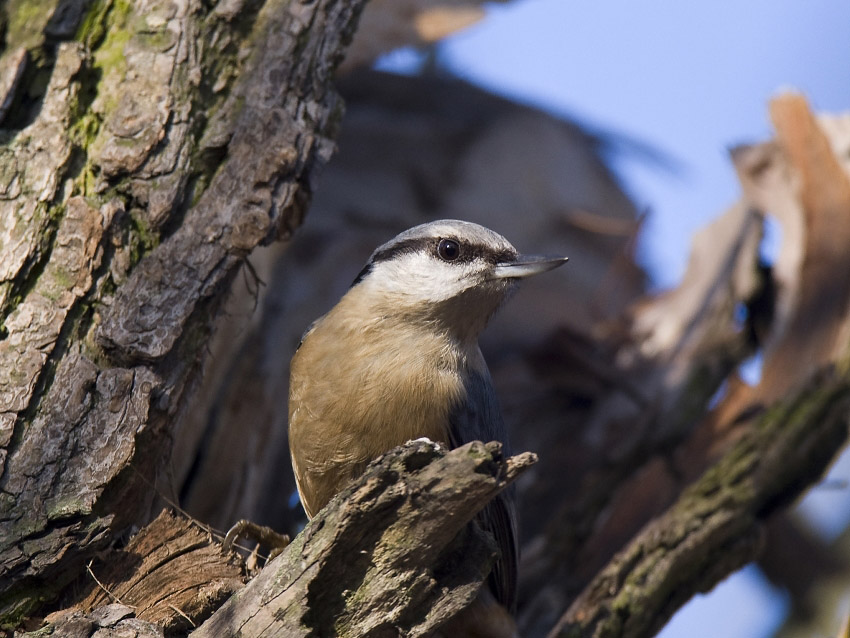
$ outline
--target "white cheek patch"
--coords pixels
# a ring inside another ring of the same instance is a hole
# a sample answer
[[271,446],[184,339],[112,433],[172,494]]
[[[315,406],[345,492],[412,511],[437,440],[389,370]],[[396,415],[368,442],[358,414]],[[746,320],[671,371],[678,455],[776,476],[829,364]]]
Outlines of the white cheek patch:
[[408,299],[412,297],[425,302],[433,303],[443,301],[459,294],[476,283],[473,274],[481,268],[481,263],[456,263],[446,262],[421,252],[398,255],[393,259],[376,264],[369,278],[382,291],[402,295]]

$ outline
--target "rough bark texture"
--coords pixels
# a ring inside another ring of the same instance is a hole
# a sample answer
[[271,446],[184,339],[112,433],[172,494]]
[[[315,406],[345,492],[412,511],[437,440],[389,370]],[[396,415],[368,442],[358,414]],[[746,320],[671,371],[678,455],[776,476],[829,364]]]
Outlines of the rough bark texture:
[[[586,446],[601,450],[610,463],[588,471],[575,483],[582,491],[552,516],[526,556],[523,590],[532,597],[520,615],[521,627],[535,635],[546,633],[555,622],[558,605],[567,608],[580,593],[584,601],[617,547],[638,547],[629,543],[650,520],[673,506],[682,490],[720,459],[751,428],[757,427],[758,415],[796,397],[803,403],[816,394],[811,381],[835,368],[839,385],[846,382],[848,307],[850,288],[845,280],[847,252],[819,233],[843,237],[850,225],[850,198],[845,197],[848,171],[842,118],[819,125],[799,95],[777,97],[772,104],[778,141],[736,150],[733,155],[745,195],[740,203],[697,238],[690,269],[679,289],[635,307],[629,340],[607,351],[596,344],[595,370],[611,361],[606,380],[617,389],[591,405],[592,420],[580,427],[599,438],[582,440],[569,458],[587,468],[578,452]],[[783,245],[774,271],[760,264],[755,243],[747,239],[752,221],[769,214],[778,216],[783,226]],[[765,357],[761,382],[753,387],[742,382],[734,371],[738,364],[756,350]],[[788,499],[826,469],[832,456],[808,458],[800,484],[786,484]],[[682,581],[675,591],[679,602],[709,587],[732,569],[730,565],[686,587]],[[547,363],[559,369],[574,361],[575,340],[564,334],[559,356],[547,353]],[[632,634],[608,627],[602,635],[650,635],[659,625],[646,624]],[[722,266],[715,278],[707,276],[705,263],[695,272],[701,255]],[[671,296],[693,292],[702,289],[694,298],[702,302],[669,304]],[[756,546],[750,543],[737,559],[738,565],[757,558]],[[779,438],[759,452],[764,456],[783,455]],[[694,554],[710,561],[710,541],[693,545]],[[668,581],[646,580],[642,594],[651,598],[655,584],[666,588]],[[746,322],[735,320],[734,306],[746,304]],[[788,468],[794,467],[795,451],[784,447]],[[835,430],[832,441],[835,455],[844,441]],[[657,608],[653,622],[664,622],[668,610]],[[805,176],[830,174],[829,185]],[[841,393],[827,395],[841,407]],[[838,414],[834,427],[845,429]],[[590,624],[582,635],[593,635]],[[681,361],[676,355],[691,350]]]
[[88,614],[79,611],[66,611],[46,626],[51,635],[64,638],[164,638],[165,634],[162,628],[153,623],[133,617],[134,608],[119,603],[114,603],[100,607]]
[[[54,23],[32,33],[10,29],[3,69],[38,63],[26,83],[3,83],[9,87],[0,206],[0,314],[4,337],[0,345],[0,463],[0,616],[7,625],[56,595],[123,528],[144,519],[189,389],[194,382],[211,322],[226,287],[252,248],[289,234],[301,221],[317,168],[328,159],[341,106],[329,80],[354,26],[360,2],[221,3],[210,9],[197,2],[93,2],[44,8]],[[21,1],[6,8],[11,25],[18,25],[32,8]],[[26,39],[27,55],[20,55],[16,39]],[[50,77],[40,96],[37,77]],[[54,49],[49,40],[73,38]]]
[[727,454],[679,497],[678,502],[663,515],[650,522],[623,552],[618,553],[569,608],[550,635],[554,637],[652,636],[659,631],[676,610],[696,592],[707,591],[733,571],[753,560],[761,546],[762,527],[770,516],[793,499],[801,489],[816,480],[846,440],[850,417],[850,381],[830,374],[816,378],[795,397],[782,401],[756,420]]
[[232,556],[225,556],[210,531],[183,517],[164,510],[158,517],[133,537],[121,551],[110,553],[107,560],[94,560],[87,565],[88,581],[87,592],[75,607],[90,614],[105,606],[115,603],[129,607],[134,617],[157,626],[169,635],[181,635],[196,627],[243,585],[246,579],[242,561]]
[[392,451],[375,461],[361,478],[338,495],[261,574],[222,607],[193,636],[200,638],[228,635],[263,636],[389,636],[393,635],[424,636],[447,621],[474,599],[495,555],[493,541],[476,527],[467,526],[477,512],[535,462],[535,456],[528,453],[503,459],[500,444],[473,442],[450,452],[428,441],[415,441]]
[[239,568],[220,554],[220,546],[195,524],[165,512],[129,542],[125,550],[91,576],[90,592],[76,607],[48,618],[53,635],[89,636],[163,635],[183,635],[218,608],[216,613],[193,632],[192,636],[276,636],[339,635],[343,636],[426,635],[473,601],[496,553],[493,538],[468,523],[481,508],[537,460],[531,453],[504,459],[500,444],[475,442],[450,452],[438,445],[422,439],[400,447],[375,461],[363,476],[331,502],[260,575],[222,605],[223,600],[241,585]]

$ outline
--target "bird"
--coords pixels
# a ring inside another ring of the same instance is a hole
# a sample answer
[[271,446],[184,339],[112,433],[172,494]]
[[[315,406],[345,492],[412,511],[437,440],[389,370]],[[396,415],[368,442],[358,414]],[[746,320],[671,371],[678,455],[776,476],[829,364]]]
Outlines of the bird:
[[[519,280],[556,268],[568,260],[562,256],[522,256],[504,237],[478,224],[457,220],[439,220],[412,227],[377,248],[337,304],[308,328],[291,361],[288,429],[291,459],[301,504],[311,518],[378,456],[408,441],[425,437],[453,449],[474,440],[501,441],[506,454],[510,454],[509,440],[488,369],[477,340],[492,316],[508,298]],[[515,608],[518,554],[516,515],[511,490],[499,494],[478,516],[479,523],[493,535],[501,552],[488,579],[494,598],[509,611]]]

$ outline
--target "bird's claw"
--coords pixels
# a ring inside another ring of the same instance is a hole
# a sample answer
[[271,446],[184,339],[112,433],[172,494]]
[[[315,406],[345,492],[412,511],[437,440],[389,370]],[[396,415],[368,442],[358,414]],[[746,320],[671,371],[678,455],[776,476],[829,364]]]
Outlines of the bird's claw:
[[231,552],[235,543],[240,537],[244,537],[270,548],[269,561],[280,554],[290,543],[290,536],[282,534],[267,526],[259,525],[246,519],[241,519],[229,529],[222,544],[222,553],[226,554]]

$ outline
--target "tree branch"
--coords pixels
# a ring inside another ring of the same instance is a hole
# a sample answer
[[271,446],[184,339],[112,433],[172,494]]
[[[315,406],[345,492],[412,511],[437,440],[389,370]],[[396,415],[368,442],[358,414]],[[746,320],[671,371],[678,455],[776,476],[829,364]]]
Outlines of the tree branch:
[[271,636],[379,636],[390,628],[409,636],[423,636],[441,625],[471,602],[489,572],[496,550],[492,539],[476,526],[467,526],[477,512],[537,460],[531,452],[504,459],[499,442],[474,442],[451,451],[423,439],[396,448],[373,463],[362,477],[332,500],[274,561],[191,635],[196,638],[230,635]]
[[[778,141],[735,150],[733,156],[745,196],[735,208],[749,215],[779,214],[783,224],[782,252],[772,270],[762,267],[772,282],[765,291],[762,307],[751,303],[749,320],[764,361],[761,381],[755,387],[742,382],[734,372],[711,411],[693,414],[693,432],[673,450],[659,449],[634,473],[622,473],[615,491],[601,493],[588,476],[578,504],[570,503],[547,529],[547,538],[536,558],[537,597],[522,613],[521,628],[540,632],[554,621],[545,616],[553,608],[539,591],[563,593],[556,635],[649,635],[694,593],[706,589],[755,555],[754,544],[762,521],[780,500],[787,502],[818,477],[844,440],[846,424],[840,410],[844,407],[850,319],[850,261],[846,247],[850,233],[850,183],[827,134],[799,95],[782,95],[771,104]],[[748,471],[734,465],[736,457],[756,457],[775,473],[741,479],[763,493],[749,495],[752,503],[726,503],[710,518],[689,518],[688,499],[703,489],[709,514],[715,511],[714,490],[722,490],[715,474],[728,470],[739,478]],[[773,436],[760,437],[761,453],[749,449],[755,435],[765,429],[778,428]],[[793,456],[810,444],[817,446],[817,454],[796,464]],[[570,531],[576,527],[590,540],[587,544],[571,543]],[[809,433],[796,432],[798,420],[811,421]],[[653,534],[669,543],[670,555],[663,556],[664,545],[654,544]],[[786,447],[785,436],[798,436],[799,442]],[[596,508],[591,521],[584,520],[589,505]],[[680,496],[681,487],[694,482],[698,485]],[[683,573],[691,573],[695,583],[686,586]],[[631,421],[620,419],[618,423],[636,430]],[[629,547],[612,560],[614,549]],[[816,410],[812,416],[805,416],[804,409]],[[622,462],[610,466],[622,472]],[[698,356],[685,359],[692,365]]]
[[757,557],[762,522],[819,478],[847,438],[850,383],[832,372],[819,375],[799,395],[780,403],[755,420],[739,442],[698,481],[682,493],[675,505],[662,516],[648,524],[624,551],[620,552],[580,595],[550,634],[553,638],[606,637],[635,638],[653,636],[691,595],[708,590],[731,572]]

